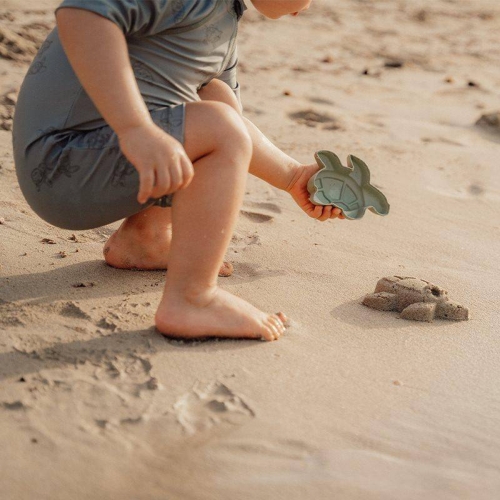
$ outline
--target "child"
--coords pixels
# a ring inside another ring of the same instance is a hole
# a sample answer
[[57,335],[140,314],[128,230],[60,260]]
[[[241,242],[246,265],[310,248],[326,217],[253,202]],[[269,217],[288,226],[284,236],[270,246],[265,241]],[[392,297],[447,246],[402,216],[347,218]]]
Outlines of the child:
[[[218,337],[278,339],[285,331],[285,314],[265,314],[248,303],[218,288],[217,277],[242,203],[247,171],[288,192],[308,215],[321,221],[341,215],[339,209],[316,207],[308,201],[307,181],[319,168],[315,165],[301,165],[272,145],[254,125],[242,116],[236,77],[237,55],[235,46],[238,22],[246,7],[243,0],[64,0],[56,12],[57,27],[46,39],[29,70],[19,96],[14,125],[14,150],[18,178],[23,194],[36,213],[51,224],[68,229],[89,229],[125,219],[116,233],[111,236],[104,249],[106,263],[118,268],[168,269],[164,291],[154,322],[163,334],[186,338]],[[276,18],[306,9],[313,0],[251,0],[255,7],[267,17]]]

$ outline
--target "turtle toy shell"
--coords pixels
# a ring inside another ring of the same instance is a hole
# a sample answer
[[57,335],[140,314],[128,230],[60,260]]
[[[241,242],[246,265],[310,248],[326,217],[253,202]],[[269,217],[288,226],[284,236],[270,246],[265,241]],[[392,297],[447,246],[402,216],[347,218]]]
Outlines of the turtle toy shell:
[[341,209],[347,219],[361,219],[367,209],[378,215],[384,216],[389,213],[390,206],[384,194],[370,183],[370,172],[368,167],[362,160],[350,154],[347,159],[348,167],[343,166],[337,155],[330,151],[322,150],[315,153],[315,158],[321,170],[312,176],[309,181],[307,187],[310,194],[310,201],[317,205],[332,205]]

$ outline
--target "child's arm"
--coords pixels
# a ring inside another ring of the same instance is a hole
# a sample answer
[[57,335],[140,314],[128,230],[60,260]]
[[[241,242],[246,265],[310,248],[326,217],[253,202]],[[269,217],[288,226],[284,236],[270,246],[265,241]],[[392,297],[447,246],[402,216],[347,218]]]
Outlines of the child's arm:
[[289,193],[302,210],[311,217],[320,221],[324,221],[338,217],[344,219],[340,209],[330,206],[315,205],[309,200],[310,195],[307,189],[307,184],[311,176],[319,170],[319,166],[315,163],[310,165],[302,165],[275,146],[248,118],[243,117],[253,142],[253,155],[250,166],[250,173],[264,180],[270,184]]
[[138,88],[129,59],[125,36],[117,25],[101,16],[85,10],[70,8],[64,8],[57,11],[57,24],[62,45],[71,64],[82,85],[106,121],[116,133],[123,153],[139,172],[140,178],[140,186],[138,196],[139,203],[144,203],[150,198],[157,198],[183,188],[189,184],[193,176],[193,167],[181,144],[154,124]]
[[[250,165],[250,173],[262,179],[277,188],[288,192],[303,211],[313,218],[322,221],[339,217],[343,219],[344,217],[340,209],[329,206],[320,206],[312,204],[309,199],[310,195],[307,189],[307,183],[311,176],[319,170],[318,164],[314,163],[310,165],[303,165],[289,156],[272,143],[250,120],[242,116],[253,143],[253,153]],[[199,91],[199,95],[202,100],[209,100],[222,102],[232,107],[241,114],[241,107],[231,88],[224,82],[215,80]]]

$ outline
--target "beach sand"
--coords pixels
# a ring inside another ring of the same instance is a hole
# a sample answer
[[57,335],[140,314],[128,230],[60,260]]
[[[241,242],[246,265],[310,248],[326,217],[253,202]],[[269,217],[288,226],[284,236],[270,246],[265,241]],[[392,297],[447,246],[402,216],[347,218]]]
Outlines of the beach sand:
[[[9,500],[187,500],[422,499],[497,499],[500,493],[500,162],[500,129],[474,125],[482,114],[500,111],[500,5],[494,0],[382,1],[315,0],[307,14],[272,22],[249,9],[242,24],[240,38],[240,80],[246,113],[274,142],[301,161],[310,162],[316,149],[331,149],[343,159],[352,152],[371,167],[373,183],[388,196],[392,213],[383,218],[368,212],[362,220],[320,223],[305,216],[288,195],[250,177],[244,205],[227,257],[235,266],[234,276],[219,280],[222,287],[271,312],[282,310],[291,318],[288,334],[278,342],[242,341],[183,342],[164,339],[153,328],[153,315],[161,293],[164,273],[121,271],[106,267],[101,257],[102,245],[117,225],[76,233],[49,227],[30,210],[17,186],[8,129],[0,132],[0,497]],[[397,313],[375,311],[360,304],[382,276],[416,276],[446,288],[451,298],[471,308],[471,321],[420,323],[400,320]],[[56,0],[0,0],[0,96],[18,89],[34,49],[52,25]],[[9,129],[12,96],[2,99],[3,127]],[[22,30],[25,46],[11,33]]]

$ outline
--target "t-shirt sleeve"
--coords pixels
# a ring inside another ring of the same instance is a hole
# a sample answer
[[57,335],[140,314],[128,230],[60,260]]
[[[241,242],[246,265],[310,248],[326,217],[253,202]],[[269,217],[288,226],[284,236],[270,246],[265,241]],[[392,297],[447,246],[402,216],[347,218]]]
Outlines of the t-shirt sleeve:
[[224,82],[232,89],[236,96],[240,105],[242,105],[241,101],[240,88],[239,84],[237,80],[237,73],[238,59],[237,50],[235,49],[225,69],[222,74],[216,78]]
[[86,10],[102,16],[108,19],[118,25],[126,36],[140,35],[145,36],[153,34],[171,27],[179,17],[179,3],[172,0],[64,0],[56,10],[64,8],[74,8]]

